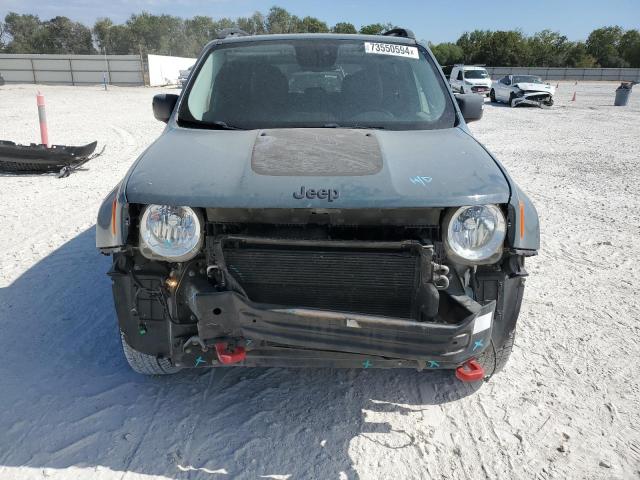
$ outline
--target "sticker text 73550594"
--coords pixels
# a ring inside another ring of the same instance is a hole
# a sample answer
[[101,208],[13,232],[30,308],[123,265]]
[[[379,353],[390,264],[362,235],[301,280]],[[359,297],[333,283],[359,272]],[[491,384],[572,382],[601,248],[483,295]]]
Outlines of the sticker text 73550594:
[[418,49],[415,47],[397,44],[364,42],[365,50],[366,53],[389,55],[407,57],[417,59],[419,58]]

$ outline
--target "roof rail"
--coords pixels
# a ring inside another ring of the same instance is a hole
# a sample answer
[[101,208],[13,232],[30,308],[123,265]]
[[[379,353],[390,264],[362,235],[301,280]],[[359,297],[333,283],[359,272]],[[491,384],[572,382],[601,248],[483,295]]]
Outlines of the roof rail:
[[413,39],[415,40],[415,35],[412,30],[410,30],[405,28],[401,28],[397,27],[399,28],[394,28],[386,31],[381,35],[388,36],[403,37]]
[[223,39],[229,37],[249,36],[250,35],[246,32],[238,28],[225,28],[218,33],[217,38],[219,39]]

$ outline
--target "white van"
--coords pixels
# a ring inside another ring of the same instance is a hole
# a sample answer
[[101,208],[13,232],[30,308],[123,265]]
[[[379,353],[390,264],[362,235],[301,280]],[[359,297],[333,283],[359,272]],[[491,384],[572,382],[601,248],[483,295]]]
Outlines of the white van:
[[455,65],[452,70],[450,76],[450,84],[453,91],[459,93],[476,93],[488,96],[491,88],[492,82],[488,73],[485,68],[481,66],[461,65]]

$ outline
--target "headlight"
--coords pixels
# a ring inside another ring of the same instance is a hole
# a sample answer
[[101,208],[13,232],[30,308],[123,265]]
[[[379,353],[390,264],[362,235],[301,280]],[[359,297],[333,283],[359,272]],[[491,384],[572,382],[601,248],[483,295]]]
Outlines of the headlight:
[[502,247],[506,232],[506,224],[504,216],[500,208],[494,205],[468,206],[449,211],[444,220],[444,243],[447,254],[454,262],[465,264],[484,264],[495,263],[500,257],[502,253]]
[[177,262],[186,261],[196,256],[202,247],[202,221],[201,216],[189,207],[178,207],[163,205],[149,205],[144,211],[140,223],[140,250],[145,257],[151,259],[159,259]]

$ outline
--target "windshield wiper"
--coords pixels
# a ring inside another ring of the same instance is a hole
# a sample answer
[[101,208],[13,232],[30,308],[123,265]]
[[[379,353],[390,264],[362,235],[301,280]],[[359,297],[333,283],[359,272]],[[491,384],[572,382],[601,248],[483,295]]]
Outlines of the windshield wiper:
[[231,125],[223,121],[215,121],[213,122],[206,122],[206,125],[210,126],[214,128],[226,130],[247,130],[244,128]]
[[181,126],[183,126],[200,129],[208,129],[231,130],[245,130],[247,129],[227,124],[226,122],[220,121],[207,122],[205,121],[198,121],[179,119],[178,121]]
[[379,126],[375,126],[353,125],[348,125],[346,126],[340,125],[336,123],[329,123],[323,125],[322,128],[330,128],[351,129],[385,129],[385,127]]

